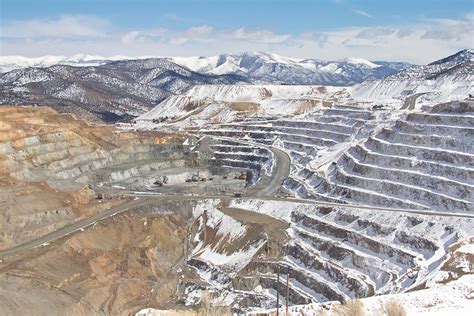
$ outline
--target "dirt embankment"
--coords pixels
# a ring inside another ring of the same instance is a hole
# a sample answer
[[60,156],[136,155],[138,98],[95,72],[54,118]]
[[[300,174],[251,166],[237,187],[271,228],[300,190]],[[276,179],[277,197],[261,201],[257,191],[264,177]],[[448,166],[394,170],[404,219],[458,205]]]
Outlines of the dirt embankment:
[[5,258],[0,265],[0,315],[27,314],[34,310],[39,315],[92,315],[101,314],[124,315],[135,312],[144,306],[151,306],[169,308],[168,302],[176,299],[175,295],[184,253],[183,242],[186,236],[186,226],[187,220],[185,214],[158,216],[151,214],[130,213],[109,219],[70,237],[59,240],[48,246],[29,252]]

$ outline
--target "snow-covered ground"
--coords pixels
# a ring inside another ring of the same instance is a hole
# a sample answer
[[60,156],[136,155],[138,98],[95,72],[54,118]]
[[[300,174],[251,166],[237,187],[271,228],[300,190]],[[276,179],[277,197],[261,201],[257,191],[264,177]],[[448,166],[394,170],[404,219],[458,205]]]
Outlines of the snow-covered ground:
[[425,105],[464,99],[470,94],[474,94],[474,74],[469,75],[450,76],[433,80],[408,79],[404,80],[388,80],[368,81],[358,85],[354,86],[351,97],[357,101],[366,102],[387,104],[396,103],[402,104],[404,99],[409,95],[422,94],[416,102],[416,108],[420,108]]
[[[472,315],[474,308],[474,274],[469,274],[446,284],[437,284],[430,288],[406,293],[385,295],[366,298],[359,300],[362,304],[360,309],[366,316],[393,315],[387,313],[388,306],[398,306],[394,309],[399,311],[404,310],[407,316],[451,316],[455,315],[464,316]],[[330,302],[322,304],[313,304],[297,306],[293,306],[289,308],[289,315],[308,316],[317,315],[321,313],[328,316],[349,315],[348,313],[344,314],[339,312],[340,306],[338,302]],[[247,315],[255,315],[264,312],[277,312],[274,308],[273,310],[260,310],[247,313]],[[165,315],[156,310],[156,314],[144,314],[140,311],[136,316],[149,315]],[[285,314],[285,308],[280,308],[280,313]],[[394,315],[404,315],[402,313]]]

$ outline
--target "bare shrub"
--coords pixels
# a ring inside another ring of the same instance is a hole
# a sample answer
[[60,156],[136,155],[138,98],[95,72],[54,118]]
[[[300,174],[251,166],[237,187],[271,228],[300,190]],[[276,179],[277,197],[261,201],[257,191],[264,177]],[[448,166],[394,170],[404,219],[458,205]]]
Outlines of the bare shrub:
[[232,110],[241,112],[244,111],[254,112],[258,111],[259,107],[260,106],[256,103],[252,102],[245,102],[241,101],[243,102],[232,102],[231,105]]
[[196,314],[200,316],[202,315],[209,316],[231,316],[232,314],[231,307],[229,306],[214,306],[212,303],[213,295],[208,291],[206,290],[202,292],[201,297],[201,305],[199,309]]
[[232,315],[232,311],[230,306],[219,306],[215,307],[212,307],[211,309],[210,316],[230,316]]
[[210,311],[212,298],[211,293],[208,291],[206,290],[201,293],[200,307],[197,313],[199,315],[208,315]]
[[386,301],[384,305],[384,309],[386,313],[387,316],[405,316],[407,315],[406,311],[402,305],[400,303],[393,299],[389,299],[391,300]]
[[337,306],[335,306],[333,310],[332,315],[343,316],[364,316],[366,315],[364,307],[362,301],[358,299],[354,300],[348,301],[341,305]]
[[326,310],[322,309],[323,310],[318,310],[315,314],[315,316],[328,316],[329,314],[330,313]]

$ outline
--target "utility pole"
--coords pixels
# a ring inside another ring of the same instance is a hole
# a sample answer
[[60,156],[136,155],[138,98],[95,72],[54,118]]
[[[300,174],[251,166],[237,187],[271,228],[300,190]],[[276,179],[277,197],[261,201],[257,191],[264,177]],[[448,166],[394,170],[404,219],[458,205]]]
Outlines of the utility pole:
[[277,296],[277,305],[276,316],[279,316],[279,294],[278,290],[279,286],[279,279],[280,269],[278,265],[277,266],[277,282],[276,286]]
[[289,314],[288,308],[289,302],[289,271],[287,272],[286,283],[286,316],[290,315]]

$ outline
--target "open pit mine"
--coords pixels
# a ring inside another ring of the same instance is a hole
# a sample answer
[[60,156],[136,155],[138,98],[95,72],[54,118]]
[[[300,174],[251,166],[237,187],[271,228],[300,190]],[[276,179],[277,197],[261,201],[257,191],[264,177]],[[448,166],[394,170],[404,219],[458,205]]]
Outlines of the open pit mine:
[[[363,98],[374,93],[368,82],[356,87],[265,85],[197,85],[182,93],[168,96],[154,108],[125,123],[113,124],[82,120],[80,116],[44,106],[1,105],[0,110],[0,315],[192,315],[273,314],[277,306],[293,315],[344,315],[326,311],[359,299],[378,308],[375,300],[387,297],[409,307],[416,300],[418,309],[428,308],[452,298],[472,306],[474,249],[474,100],[464,94],[472,90],[472,72],[468,72],[469,79],[458,84],[450,96],[464,96],[448,100],[444,94],[428,92],[425,84],[410,82],[410,93],[399,96],[369,101]],[[395,78],[372,82],[372,87],[394,86]],[[437,286],[449,288],[450,297],[436,297]],[[374,315],[394,315],[379,309]]]

